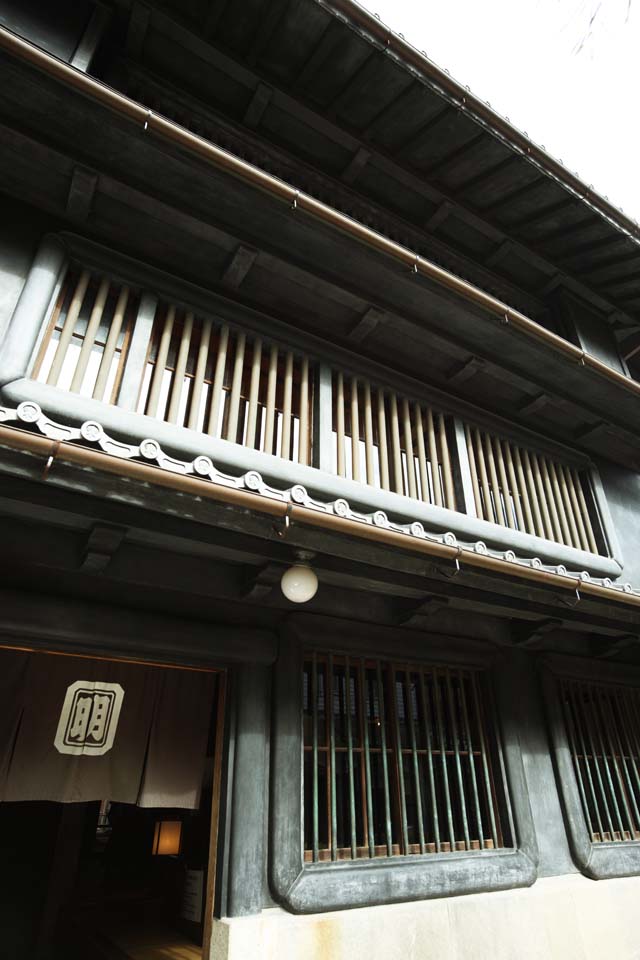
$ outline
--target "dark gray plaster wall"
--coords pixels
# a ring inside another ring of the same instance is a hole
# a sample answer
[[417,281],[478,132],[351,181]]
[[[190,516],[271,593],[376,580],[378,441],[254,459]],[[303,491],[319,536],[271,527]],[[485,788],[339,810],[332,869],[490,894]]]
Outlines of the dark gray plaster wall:
[[598,465],[614,527],[617,535],[622,556],[624,560],[623,581],[629,582],[636,588],[640,588],[640,474],[611,463],[602,462]]
[[66,61],[70,60],[78,44],[86,26],[93,5],[87,0],[50,0],[46,2],[39,0],[0,0],[0,24],[58,57]]
[[520,742],[524,768],[538,848],[538,877],[561,875],[578,871],[571,858],[551,753],[551,743],[548,732],[548,726],[542,702],[540,685],[535,658],[523,651],[515,651],[509,655],[506,670],[509,682],[511,705]]
[[41,237],[51,228],[51,221],[31,208],[8,197],[2,196],[0,203],[1,214],[0,219],[0,344],[16,305],[32,263]]

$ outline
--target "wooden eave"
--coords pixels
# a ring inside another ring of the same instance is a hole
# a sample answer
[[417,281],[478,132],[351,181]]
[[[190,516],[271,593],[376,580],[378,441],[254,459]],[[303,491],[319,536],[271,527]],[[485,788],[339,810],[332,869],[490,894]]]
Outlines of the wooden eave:
[[[224,314],[225,302],[256,324],[282,323],[301,344],[329,359],[339,353],[343,365],[373,364],[382,379],[391,370],[566,443],[634,465],[640,463],[640,412],[635,395],[578,364],[573,364],[546,343],[529,340],[480,309],[331,228],[144,131],[138,126],[29,66],[5,56],[0,71],[5,96],[0,113],[4,149],[0,158],[3,189],[108,245],[203,287]],[[77,170],[93,169],[96,187],[79,225],[70,199]],[[249,272],[235,288],[225,284],[225,276],[240,245],[259,251]],[[373,309],[383,318],[361,335],[363,318]]]
[[[503,121],[499,125],[475,114],[466,99],[452,92],[455,82],[434,67],[426,77],[341,10],[340,17],[326,0],[298,0],[294,3],[253,0],[240,4],[217,0],[204,5],[196,0],[151,5],[146,20],[139,4],[118,0],[120,16],[113,37],[113,52],[126,49],[129,57],[198,97],[228,120],[250,127],[265,143],[279,146],[299,160],[336,179],[346,179],[353,191],[379,208],[403,218],[409,229],[421,231],[424,253],[433,255],[433,243],[441,244],[443,263],[455,270],[446,249],[490,268],[499,282],[517,284],[530,296],[545,300],[549,286],[565,285],[591,303],[606,321],[633,326],[640,321],[640,230],[566,171],[565,182],[535,159],[542,151],[534,145],[528,150],[524,136]],[[612,281],[607,273],[591,277],[601,264],[615,267]]]

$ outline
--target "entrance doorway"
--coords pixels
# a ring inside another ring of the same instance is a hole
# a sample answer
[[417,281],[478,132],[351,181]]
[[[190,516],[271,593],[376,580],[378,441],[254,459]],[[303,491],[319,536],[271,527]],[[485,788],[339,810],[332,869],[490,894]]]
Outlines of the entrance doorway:
[[0,649],[0,924],[3,960],[167,960],[199,960],[208,955],[215,894],[216,859],[221,782],[226,677],[224,671],[20,649]]

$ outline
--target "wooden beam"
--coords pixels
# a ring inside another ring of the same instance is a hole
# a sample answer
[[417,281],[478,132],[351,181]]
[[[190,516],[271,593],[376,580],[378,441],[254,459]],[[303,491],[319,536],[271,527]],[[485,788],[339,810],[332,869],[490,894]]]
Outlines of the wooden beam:
[[97,185],[98,175],[95,171],[79,166],[74,166],[67,198],[66,211],[67,217],[77,223],[84,223],[89,217]]
[[116,551],[122,543],[127,533],[126,528],[103,524],[95,524],[89,534],[85,545],[83,558],[80,567],[85,572],[96,573],[103,572],[108,566]]
[[519,406],[518,411],[521,415],[530,416],[537,412],[545,406],[553,402],[552,398],[544,392],[538,394],[534,397],[526,400]]
[[255,129],[259,124],[271,100],[273,93],[273,89],[260,81],[255,89],[254,93],[248,106],[243,118],[243,123],[250,128]]
[[371,156],[370,152],[361,146],[354,155],[341,174],[340,177],[343,182],[349,184],[353,184],[369,160]]
[[486,365],[484,360],[475,356],[471,356],[470,358],[463,362],[452,367],[446,375],[446,378],[449,383],[454,383],[458,384],[464,383],[485,367]]
[[375,308],[370,307],[355,324],[348,335],[348,339],[356,343],[361,343],[368,337],[379,324],[385,320],[387,315],[383,312]]
[[491,268],[496,267],[498,263],[504,259],[507,254],[511,251],[514,245],[511,240],[505,240],[486,258],[484,262],[486,266]]
[[221,278],[221,282],[224,286],[236,289],[240,287],[254,263],[258,255],[258,251],[239,244],[227,265]]
[[424,229],[431,232],[435,231],[448,217],[452,210],[452,205],[449,201],[445,201],[440,204],[433,214],[428,218],[424,224]]
[[532,621],[513,621],[513,641],[515,645],[525,648],[538,647],[543,641],[545,636],[554,630],[563,627],[563,621],[555,618],[549,618],[545,619]]
[[449,598],[441,596],[433,595],[415,602],[398,604],[398,612],[395,618],[395,624],[416,629],[433,629],[432,617],[449,606]]
[[132,7],[127,30],[126,43],[126,51],[128,56],[135,60],[141,59],[144,45],[150,21],[151,13],[150,8],[137,0]]

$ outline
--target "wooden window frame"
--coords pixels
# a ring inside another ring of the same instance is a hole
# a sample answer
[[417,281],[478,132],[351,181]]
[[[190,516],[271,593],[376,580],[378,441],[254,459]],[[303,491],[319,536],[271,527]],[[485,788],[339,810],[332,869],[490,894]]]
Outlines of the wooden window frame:
[[[287,909],[296,913],[308,913],[519,887],[531,885],[537,877],[537,849],[515,720],[517,705],[510,700],[511,686],[503,675],[504,661],[497,655],[459,646],[453,637],[441,645],[429,644],[424,652],[416,654],[415,646],[405,654],[402,635],[396,635],[380,650],[370,638],[332,634],[330,648],[325,637],[320,638],[312,626],[294,622],[283,639],[276,668],[274,731],[272,746],[269,879],[273,896]],[[365,859],[306,862],[304,848],[302,664],[305,657],[312,650],[354,650],[354,656],[367,656],[429,664],[445,663],[482,667],[491,675],[507,781],[513,812],[515,844],[512,848],[416,854]]]
[[640,693],[640,667],[624,664],[612,664],[575,657],[548,654],[541,661],[541,677],[546,710],[549,722],[557,781],[564,809],[569,841],[574,861],[582,873],[592,879],[607,879],[640,875],[640,840],[600,840],[593,842],[586,819],[575,769],[570,739],[561,700],[561,686],[563,681],[577,681],[587,684],[629,687]]

